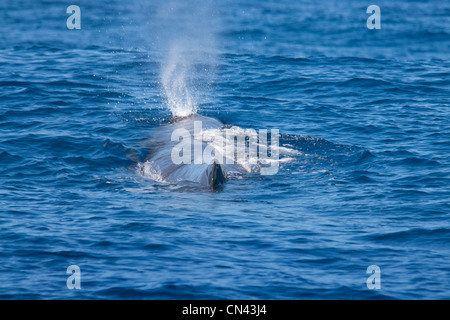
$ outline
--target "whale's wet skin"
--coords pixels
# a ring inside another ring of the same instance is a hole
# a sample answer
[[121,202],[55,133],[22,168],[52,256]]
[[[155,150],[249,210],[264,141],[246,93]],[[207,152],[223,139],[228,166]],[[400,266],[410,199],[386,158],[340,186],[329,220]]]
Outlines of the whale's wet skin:
[[193,183],[207,188],[216,189],[224,183],[231,172],[245,172],[245,169],[237,165],[228,165],[221,163],[214,159],[208,162],[204,162],[202,156],[208,145],[205,141],[189,141],[189,148],[195,143],[199,144],[200,160],[196,159],[196,154],[190,150],[189,160],[182,163],[174,163],[173,155],[174,149],[179,142],[172,139],[172,135],[178,130],[185,130],[184,132],[188,133],[190,139],[195,136],[194,127],[196,122],[202,125],[202,129],[219,129],[223,127],[223,123],[216,119],[197,115],[192,115],[181,119],[174,119],[171,124],[166,125],[156,129],[152,137],[149,142],[149,146],[151,151],[145,163],[139,166],[142,174],[156,180],[172,183]]
[[[196,114],[185,117],[173,119],[170,124],[164,125],[155,129],[147,144],[150,152],[145,162],[138,164],[138,171],[145,177],[161,182],[180,184],[188,183],[212,189],[217,189],[234,176],[250,173],[275,174],[278,170],[279,163],[288,161],[292,158],[283,157],[288,153],[296,151],[289,148],[280,148],[278,130],[267,135],[265,130],[258,134],[255,130],[245,129],[235,126],[225,126],[220,120]],[[271,136],[270,156],[268,155],[269,145],[267,141],[267,136]],[[282,158],[280,159],[280,150]]]

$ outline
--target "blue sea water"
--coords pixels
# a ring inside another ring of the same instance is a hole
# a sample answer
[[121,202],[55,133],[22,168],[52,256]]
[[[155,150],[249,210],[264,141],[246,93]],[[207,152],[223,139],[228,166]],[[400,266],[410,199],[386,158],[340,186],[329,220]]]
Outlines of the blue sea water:
[[[0,1],[0,299],[450,299],[450,93],[450,1],[332,1],[255,1],[76,1],[81,10],[81,30],[66,28],[68,2],[49,0]],[[192,94],[196,112],[242,128],[281,130],[280,145],[296,151],[290,161],[283,162],[277,175],[250,174],[229,181],[219,193],[155,181],[139,174],[137,168],[153,147],[147,143],[153,131],[172,117],[164,75],[168,69],[172,80],[180,80],[173,94]],[[368,30],[366,8],[373,3],[381,7],[381,30]],[[66,269],[72,264],[81,268],[81,290],[68,290]],[[370,264],[381,269],[381,290],[369,290],[366,284]]]

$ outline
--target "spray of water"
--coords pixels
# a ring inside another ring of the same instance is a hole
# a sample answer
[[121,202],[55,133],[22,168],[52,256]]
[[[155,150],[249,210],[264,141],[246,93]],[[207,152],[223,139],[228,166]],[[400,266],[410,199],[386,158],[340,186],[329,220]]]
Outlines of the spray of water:
[[186,59],[183,55],[183,48],[178,44],[174,44],[171,48],[169,52],[167,61],[163,65],[161,73],[161,80],[164,92],[167,99],[167,104],[171,112],[174,117],[184,117],[197,112],[197,103],[192,93],[194,92],[194,87],[188,84],[188,76],[192,73],[189,61],[182,61]]
[[218,22],[212,6],[212,2],[207,0],[195,1],[172,0],[160,5],[158,17],[162,33],[160,37],[163,42],[164,58],[161,64],[161,80],[162,88],[167,99],[168,107],[174,117],[184,117],[196,113],[201,99],[212,80],[212,71],[215,65],[215,58],[217,53],[216,44],[215,27]]

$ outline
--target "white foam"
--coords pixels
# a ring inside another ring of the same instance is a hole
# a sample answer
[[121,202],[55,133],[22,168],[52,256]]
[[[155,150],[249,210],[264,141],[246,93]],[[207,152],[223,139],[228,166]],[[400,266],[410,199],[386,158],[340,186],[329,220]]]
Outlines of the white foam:
[[138,163],[137,170],[138,174],[139,174],[144,177],[159,182],[166,182],[163,178],[161,172],[154,167],[150,161],[146,161],[142,163]]

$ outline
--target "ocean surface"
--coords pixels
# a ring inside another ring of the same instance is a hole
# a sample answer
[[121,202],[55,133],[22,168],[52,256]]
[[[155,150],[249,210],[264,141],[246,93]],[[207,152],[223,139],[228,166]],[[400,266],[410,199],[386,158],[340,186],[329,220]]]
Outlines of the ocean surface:
[[[450,299],[450,1],[331,1],[247,1],[75,1],[81,9],[81,30],[66,27],[68,1],[1,0],[0,9],[0,299]],[[175,116],[191,113],[217,118],[227,125],[247,129],[279,129],[281,146],[290,152],[274,176],[251,172],[229,180],[220,192],[152,179],[139,170],[152,148],[152,132]],[[81,269],[81,289],[68,290],[66,269],[73,264]],[[368,5],[381,7],[381,29],[367,29]],[[366,284],[371,264],[381,269],[381,290],[370,290]]]

